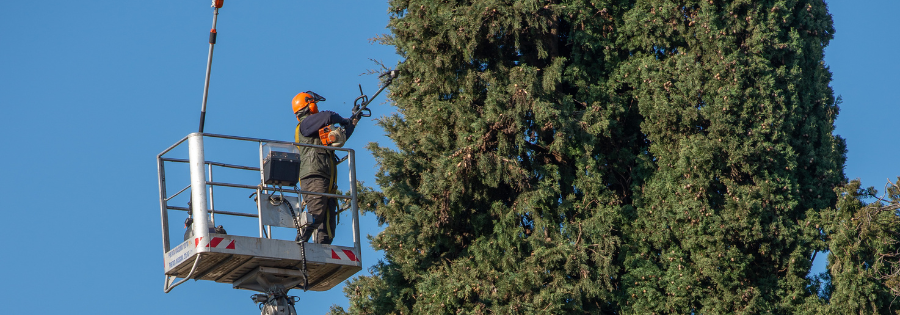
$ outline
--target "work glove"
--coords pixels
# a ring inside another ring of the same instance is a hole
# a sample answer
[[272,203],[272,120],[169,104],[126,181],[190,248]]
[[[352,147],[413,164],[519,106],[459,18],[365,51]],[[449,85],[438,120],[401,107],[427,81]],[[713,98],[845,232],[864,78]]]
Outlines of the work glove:
[[353,124],[349,124],[347,125],[342,127],[341,129],[345,129],[344,130],[345,139],[349,139],[353,133],[355,129],[355,125]]

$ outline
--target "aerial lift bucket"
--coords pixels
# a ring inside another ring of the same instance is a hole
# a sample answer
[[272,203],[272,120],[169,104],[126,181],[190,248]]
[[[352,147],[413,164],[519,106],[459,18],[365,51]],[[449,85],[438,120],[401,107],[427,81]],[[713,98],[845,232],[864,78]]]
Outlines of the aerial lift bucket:
[[[168,292],[189,279],[212,281],[232,284],[233,288],[267,293],[279,288],[283,290],[298,289],[321,291],[329,290],[362,269],[356,189],[355,153],[352,149],[320,146],[272,140],[199,133],[192,133],[157,155],[158,168],[165,282],[164,291]],[[272,166],[266,164],[265,157],[280,156],[274,153],[289,153],[296,146],[306,146],[346,152],[348,157],[350,195],[325,194],[286,188],[279,185],[285,183],[272,180]],[[300,194],[321,195],[348,200],[352,218],[353,245],[346,246],[306,243],[272,238],[272,226],[294,228],[292,215],[286,209],[300,213]],[[207,160],[204,151],[204,138],[214,138],[258,144],[260,167],[224,163]],[[213,208],[212,187],[229,187],[256,191],[256,212],[221,211]],[[255,218],[259,236],[251,236],[211,233],[209,228],[214,220],[214,215],[222,215]],[[170,246],[170,224],[168,218],[169,211],[188,211],[193,218],[192,236],[174,247]],[[217,182],[212,180],[213,167],[261,172],[259,184]],[[190,184],[174,194],[167,194],[167,176],[165,166],[172,163],[189,163]],[[190,208],[172,205],[172,199],[186,191],[190,191]],[[169,157],[170,153],[187,142],[189,159]],[[270,201],[271,196],[280,196],[278,204]],[[286,207],[280,203],[289,203],[291,207]]]

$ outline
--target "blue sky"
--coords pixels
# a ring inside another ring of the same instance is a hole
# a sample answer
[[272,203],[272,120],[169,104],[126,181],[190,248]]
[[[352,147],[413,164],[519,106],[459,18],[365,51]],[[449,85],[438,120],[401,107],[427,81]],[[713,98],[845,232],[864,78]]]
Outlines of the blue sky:
[[[245,314],[257,312],[248,291],[231,289],[231,285],[191,281],[164,295],[155,155],[197,128],[212,15],[209,1],[5,1],[0,4],[0,146],[4,152],[0,158],[0,206],[3,210],[0,235],[6,242],[0,262],[6,281],[0,288],[0,313],[121,313],[145,314],[207,312],[214,314]],[[398,61],[393,48],[370,44],[368,39],[386,31],[387,3],[382,1],[230,1],[220,12],[206,123],[206,132],[274,139],[291,140],[295,121],[290,112],[290,99],[300,91],[312,90],[328,98],[322,107],[348,114],[361,83],[367,93],[375,92],[377,78],[360,74],[376,67],[370,58],[392,65]],[[848,140],[847,176],[879,188],[900,174],[898,141],[892,123],[900,116],[898,40],[894,13],[900,11],[897,1],[828,1],[838,33],[826,51],[826,62],[833,72],[835,94],[844,98],[836,132]],[[370,120],[362,122],[348,145],[358,150],[360,179],[374,185],[375,163],[363,146],[372,140],[388,146],[393,145]],[[311,314],[325,313],[332,304],[348,305],[338,288],[322,293],[291,291],[301,298],[302,309]],[[381,96],[372,106],[376,117],[394,111]],[[379,232],[373,215],[363,216],[363,235]],[[382,257],[364,245],[363,261],[368,267]],[[183,220],[183,213],[171,212],[173,223]]]

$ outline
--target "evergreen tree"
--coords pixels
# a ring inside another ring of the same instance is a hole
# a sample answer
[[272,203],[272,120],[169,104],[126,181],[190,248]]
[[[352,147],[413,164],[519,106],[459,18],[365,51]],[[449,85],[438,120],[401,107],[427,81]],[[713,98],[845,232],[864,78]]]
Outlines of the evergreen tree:
[[[821,294],[824,300],[818,314],[891,314],[900,309],[900,303],[894,300],[900,293],[900,221],[896,212],[900,207],[900,187],[895,184],[889,186],[885,197],[878,197],[874,188],[860,189],[860,182],[856,180],[837,190],[838,201],[835,209],[819,213],[822,230],[831,253],[828,257],[828,270],[820,276],[824,282]],[[864,200],[877,198],[876,202],[867,205]]]
[[352,282],[347,291],[353,298],[351,310],[360,313],[454,313],[460,308],[474,313],[497,312],[599,312],[616,309],[615,286],[622,270],[616,262],[624,214],[629,212],[643,173],[650,173],[637,107],[609,78],[625,52],[615,48],[615,31],[626,6],[614,1],[578,1],[564,4],[542,1],[391,1],[393,42],[404,59],[403,76],[392,85],[391,96],[400,113],[380,122],[400,150],[392,151],[376,146],[371,147],[383,170],[378,180],[386,200],[374,212],[388,225],[372,244],[385,252],[387,261],[375,267],[375,276]]
[[825,3],[818,1],[700,1],[638,1],[626,14],[623,33],[632,56],[622,67],[643,116],[642,130],[650,142],[650,152],[657,168],[636,201],[637,215],[623,247],[625,273],[622,290],[629,296],[627,308],[636,313],[687,313],[710,314],[751,313],[796,313],[805,311],[806,300],[817,298],[807,289],[811,283],[807,278],[818,234],[806,212],[817,212],[835,204],[834,188],[843,182],[844,142],[831,134],[838,109],[829,85],[830,73],[823,63],[823,51],[834,31]]
[[350,312],[362,314],[481,313],[783,313],[804,311],[803,303],[819,303],[812,281],[806,278],[814,252],[825,248],[811,217],[835,203],[833,188],[843,181],[844,143],[832,134],[837,109],[822,53],[833,33],[830,17],[822,1],[674,1],[652,0],[450,1],[392,0],[391,36],[382,39],[406,59],[389,95],[400,113],[379,120],[398,150],[369,146],[382,168],[377,180],[382,192],[367,191],[359,204],[373,210],[386,229],[371,241],[387,258],[372,268],[373,276],[355,278],[344,290],[351,299]]

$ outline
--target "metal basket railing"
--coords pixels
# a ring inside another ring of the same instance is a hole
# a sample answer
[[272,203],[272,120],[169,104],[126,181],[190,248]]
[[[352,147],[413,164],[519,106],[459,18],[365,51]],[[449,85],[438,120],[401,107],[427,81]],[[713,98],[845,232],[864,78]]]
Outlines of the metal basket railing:
[[[272,238],[271,227],[264,225],[260,206],[257,201],[257,214],[251,213],[216,210],[213,187],[230,187],[257,191],[258,197],[266,192],[284,192],[325,196],[349,200],[352,219],[353,246],[357,253],[361,253],[357,199],[355,160],[355,153],[354,149],[314,145],[284,141],[203,133],[191,133],[157,155],[160,209],[163,241],[163,254],[171,250],[168,215],[170,210],[191,212],[194,219],[194,234],[206,235],[208,224],[204,219],[208,214],[211,221],[215,223],[215,215],[257,218],[260,238]],[[205,160],[203,138],[214,138],[258,143],[261,157],[263,146],[267,144],[283,144],[347,152],[349,180],[349,196],[290,189],[264,184],[262,181],[257,185],[213,181],[212,173],[213,167],[261,172],[262,166],[262,159],[259,167],[224,163]],[[186,163],[190,165],[191,183],[172,195],[167,195],[166,163]],[[191,208],[175,206],[169,204],[172,199],[187,191],[191,193]],[[166,155],[188,141],[189,150],[188,159],[171,157]]]

